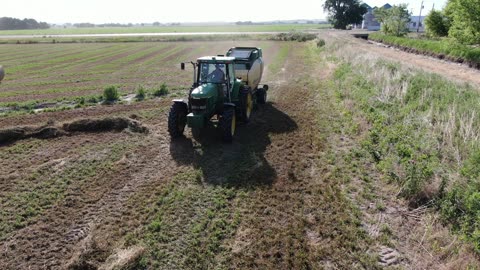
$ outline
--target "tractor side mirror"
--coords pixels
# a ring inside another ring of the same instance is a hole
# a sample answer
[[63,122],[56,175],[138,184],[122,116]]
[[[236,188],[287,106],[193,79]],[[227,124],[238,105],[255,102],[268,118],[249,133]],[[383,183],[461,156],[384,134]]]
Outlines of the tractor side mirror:
[[181,70],[185,70],[185,63],[181,63]]

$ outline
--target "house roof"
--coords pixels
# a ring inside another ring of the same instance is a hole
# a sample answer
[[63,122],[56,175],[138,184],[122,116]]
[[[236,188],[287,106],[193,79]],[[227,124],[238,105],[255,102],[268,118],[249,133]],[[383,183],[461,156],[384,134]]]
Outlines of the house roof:
[[367,8],[367,10],[372,9],[372,7],[365,3],[363,3],[360,5]]
[[392,7],[389,3],[387,3],[383,5],[382,8],[388,9]]

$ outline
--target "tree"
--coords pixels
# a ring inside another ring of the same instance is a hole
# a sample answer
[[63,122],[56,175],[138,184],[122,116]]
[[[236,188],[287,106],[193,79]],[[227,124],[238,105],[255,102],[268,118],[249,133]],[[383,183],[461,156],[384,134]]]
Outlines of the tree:
[[448,36],[451,37],[464,44],[480,44],[480,0],[449,0],[444,10],[445,14],[451,22],[451,26],[448,33]]
[[374,9],[374,15],[377,21],[381,23],[381,31],[387,35],[402,36],[406,35],[409,31],[408,24],[410,21],[410,15],[408,12],[406,4],[402,4],[398,5],[395,5],[388,9],[383,7]]
[[426,17],[425,20],[426,29],[427,33],[431,36],[440,37],[444,37],[448,35],[449,27],[450,29],[450,22],[448,18],[443,12],[439,11],[432,10]]
[[50,27],[47,23],[44,22],[40,22],[40,23],[33,19],[24,19],[22,20],[14,18],[6,17],[1,17],[0,20],[0,30],[13,30],[34,29],[46,29]]
[[358,0],[325,0],[323,5],[324,11],[328,12],[329,16],[328,17],[329,22],[333,25],[335,29],[346,29],[347,25],[361,23],[363,19],[363,15],[367,12],[367,8],[361,5],[361,2]]

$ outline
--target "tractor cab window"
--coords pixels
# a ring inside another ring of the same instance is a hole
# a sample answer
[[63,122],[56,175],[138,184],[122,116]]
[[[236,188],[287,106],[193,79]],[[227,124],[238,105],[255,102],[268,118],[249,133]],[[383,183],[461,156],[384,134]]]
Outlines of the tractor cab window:
[[200,68],[200,82],[203,83],[225,83],[226,81],[226,75],[225,64],[205,63],[201,63]]
[[228,66],[228,70],[230,78],[230,84],[234,85],[233,84],[235,79],[233,75],[234,73],[234,66],[233,64],[229,64]]

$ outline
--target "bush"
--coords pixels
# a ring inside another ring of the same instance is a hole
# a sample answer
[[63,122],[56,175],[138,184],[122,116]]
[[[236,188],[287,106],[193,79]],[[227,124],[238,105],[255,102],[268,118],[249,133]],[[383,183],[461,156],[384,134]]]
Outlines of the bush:
[[387,35],[400,36],[405,36],[409,32],[408,25],[410,21],[410,15],[407,9],[407,4],[400,4],[399,6],[395,5],[389,9],[383,8],[374,8],[374,14],[377,19],[381,24],[381,31]]
[[325,46],[325,44],[326,44],[324,39],[318,39],[316,43],[317,43],[317,47],[320,47],[318,48]]
[[145,88],[141,85],[137,87],[136,95],[136,99],[139,100],[143,100],[145,98],[146,94]]
[[438,37],[444,37],[448,35],[449,27],[450,29],[450,24],[447,17],[441,12],[439,11],[432,10],[427,16],[425,19],[425,24],[427,33],[431,36]]
[[108,102],[112,102],[119,99],[119,95],[118,90],[116,86],[109,86],[105,88],[103,94],[104,99]]
[[316,36],[315,34],[299,32],[292,32],[288,33],[281,33],[269,39],[273,40],[284,41],[293,41],[304,42],[308,41],[313,40],[317,37]]
[[459,42],[463,44],[480,44],[480,6],[478,2],[465,0],[449,0],[444,10],[445,15],[448,17],[451,22],[451,26],[449,30],[448,36],[454,38]]
[[166,84],[164,83],[162,83],[159,88],[155,89],[153,93],[153,95],[158,97],[159,96],[163,96],[168,94],[169,92]]

